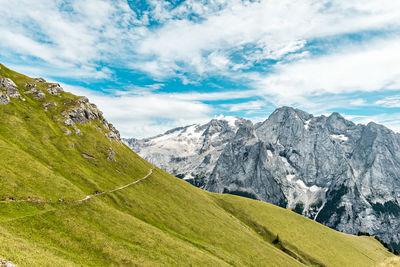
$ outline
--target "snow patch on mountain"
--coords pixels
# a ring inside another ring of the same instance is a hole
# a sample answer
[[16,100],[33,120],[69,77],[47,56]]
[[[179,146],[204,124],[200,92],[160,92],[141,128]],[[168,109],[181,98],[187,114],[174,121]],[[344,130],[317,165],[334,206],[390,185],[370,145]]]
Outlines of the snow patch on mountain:
[[342,134],[336,135],[338,134],[331,134],[330,137],[336,140],[343,141],[348,141],[348,137]]

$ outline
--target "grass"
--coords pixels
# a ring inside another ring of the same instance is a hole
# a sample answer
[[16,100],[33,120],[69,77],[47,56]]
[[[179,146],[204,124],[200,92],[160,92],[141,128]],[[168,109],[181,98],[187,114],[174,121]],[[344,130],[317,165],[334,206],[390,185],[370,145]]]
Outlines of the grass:
[[[9,77],[17,84],[21,94],[27,100],[12,99],[10,104],[0,106],[0,256],[20,266],[174,266],[296,266],[309,265],[332,266],[371,266],[391,261],[393,256],[378,242],[370,237],[357,237],[337,232],[288,210],[265,203],[232,195],[218,195],[201,190],[156,168],[150,177],[132,186],[116,192],[102,195],[81,203],[73,202],[97,191],[107,191],[141,178],[149,172],[151,165],[142,159],[121,143],[111,141],[103,135],[107,130],[96,121],[76,126],[83,132],[82,136],[75,135],[72,127],[65,126],[61,120],[64,111],[76,106],[78,97],[68,93],[62,93],[61,97],[49,95],[46,90],[46,84],[36,83],[46,94],[46,99],[36,101],[24,93],[24,84],[35,80],[1,66],[0,76]],[[6,198],[25,199],[29,197],[46,200],[64,198],[67,202],[9,202]],[[58,107],[52,107],[45,113],[43,103],[56,102]],[[108,161],[109,148],[114,149],[116,162]],[[89,155],[94,158],[85,158],[83,154]],[[63,134],[70,129],[71,135]]]

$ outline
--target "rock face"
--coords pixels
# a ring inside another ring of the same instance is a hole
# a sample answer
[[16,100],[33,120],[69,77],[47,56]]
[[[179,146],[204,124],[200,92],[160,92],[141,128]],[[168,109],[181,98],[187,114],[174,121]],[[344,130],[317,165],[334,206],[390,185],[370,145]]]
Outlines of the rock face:
[[8,261],[4,259],[0,259],[0,267],[18,267],[15,265],[10,261]]
[[54,95],[60,95],[60,93],[64,91],[63,88],[59,85],[61,84],[55,83],[57,84],[49,84],[48,87],[47,91],[51,94]]
[[49,111],[47,110],[51,107],[55,107],[58,105],[56,103],[52,102],[48,103],[43,104],[44,110],[47,111]]
[[205,124],[198,124],[172,129],[163,134],[153,137],[141,140],[133,139],[122,139],[125,143],[147,160],[155,164],[161,168],[177,176],[186,180],[199,187],[204,187],[207,183],[211,173],[219,157],[226,145],[235,135],[238,128],[246,124],[251,124],[251,122],[246,120],[233,117],[224,117],[219,119],[214,119]]
[[9,104],[10,100],[10,99],[7,95],[2,93],[1,91],[0,93],[0,104]]
[[21,97],[17,87],[16,85],[11,79],[7,78],[0,78],[0,89],[8,96],[12,98],[19,98]]
[[[250,123],[243,123],[224,145],[218,157],[210,167],[212,171],[206,172],[205,183],[198,186],[213,192],[236,194],[269,202],[284,207],[293,208],[298,212],[330,227],[345,232],[355,234],[360,231],[370,233],[399,248],[400,240],[400,135],[379,124],[358,125],[346,120],[339,113],[333,113],[329,117],[321,116],[315,117],[303,111],[287,107],[282,107],[273,112],[267,120],[254,126]],[[160,149],[160,145],[145,145],[150,142],[162,144],[151,139],[131,142],[133,149],[146,158],[151,159],[153,163],[169,171],[164,165],[169,163],[165,160],[168,150]],[[172,173],[189,172],[187,161],[174,163]],[[175,151],[168,151],[176,157],[186,154],[180,147],[180,139],[174,139]],[[163,146],[168,146],[171,142],[165,142]]]
[[[90,121],[97,120],[109,131],[105,135],[111,140],[115,141],[120,142],[120,135],[118,130],[103,117],[103,113],[99,110],[95,104],[89,102],[88,98],[84,97],[80,97],[77,102],[78,106],[69,110],[68,112],[64,112],[63,114],[65,118],[63,121],[65,125],[74,127],[76,123],[77,124],[82,124],[86,123]],[[76,134],[80,135],[81,133],[79,129],[75,129]]]
[[116,159],[113,157],[117,154],[116,153],[110,146],[108,150],[109,154],[107,158],[108,161],[116,162]]
[[66,115],[70,121],[71,120],[74,123],[81,124],[85,123],[91,120],[101,119],[105,119],[103,117],[103,113],[99,110],[95,104],[90,103],[88,99],[85,97],[80,97],[78,101],[79,106],[75,108],[70,110],[68,114]]
[[40,77],[38,78],[33,79],[37,82],[45,83],[47,81],[43,78]]
[[37,89],[37,88],[36,84],[26,83],[25,86],[25,88],[29,89],[26,91],[25,90],[25,94],[33,94],[33,98],[37,100],[45,98],[46,96],[41,90]]

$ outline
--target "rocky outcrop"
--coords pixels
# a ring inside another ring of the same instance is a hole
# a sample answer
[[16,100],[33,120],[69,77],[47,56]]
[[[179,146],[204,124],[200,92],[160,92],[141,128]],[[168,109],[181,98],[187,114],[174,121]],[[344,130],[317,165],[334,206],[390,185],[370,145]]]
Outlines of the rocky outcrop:
[[[368,232],[399,248],[400,242],[400,135],[381,125],[370,123],[366,125],[357,125],[345,119],[339,113],[333,113],[329,116],[313,116],[303,111],[287,107],[282,107],[273,112],[265,122],[255,124],[242,123],[232,138],[228,140],[212,165],[212,170],[206,173],[205,184],[194,184],[209,191],[235,194],[265,201],[284,207],[291,208],[304,215],[335,229],[348,233]],[[152,139],[134,141],[132,147],[141,155],[163,168],[166,163],[164,154],[185,155],[186,140],[177,138],[173,143],[175,150],[162,149],[155,145],[148,145]],[[174,164],[173,174],[184,172],[188,173],[197,169],[183,160]],[[172,142],[164,141],[163,146],[168,147]]]
[[103,116],[102,112],[99,110],[95,104],[90,103],[86,97],[82,97],[77,101],[79,105],[79,106],[70,110],[66,116],[67,116],[67,120],[70,119],[73,123],[82,124],[87,122],[91,120],[102,119],[104,119]]
[[16,85],[11,79],[7,78],[0,78],[0,90],[1,90],[8,96],[12,98],[19,98],[21,97],[17,87]]
[[[63,121],[66,126],[75,127],[75,124],[83,124],[91,121],[98,120],[102,124],[106,131],[105,135],[111,140],[115,141],[120,142],[120,134],[118,130],[103,117],[103,113],[99,110],[95,104],[89,102],[88,98],[84,97],[80,97],[77,101],[77,106],[63,113],[64,118]],[[79,129],[75,128],[76,134],[80,135],[81,133]]]
[[37,82],[44,83],[47,81],[43,78],[39,77],[40,78],[37,78],[33,79]]
[[112,162],[116,162],[116,159],[113,157],[117,154],[116,153],[110,146],[108,150],[109,154],[107,158],[107,160]]
[[45,112],[46,111],[47,112],[49,107],[56,107],[57,105],[57,103],[51,102],[49,103],[47,103],[43,104]]
[[29,89],[34,88],[38,87],[37,86],[36,84],[32,83],[25,83],[24,87]]
[[9,104],[10,102],[10,97],[9,99],[8,95],[4,94],[1,92],[0,93],[0,104],[4,105],[5,104]]
[[71,126],[71,127],[75,125],[73,121],[71,119],[67,118],[68,119],[63,120],[63,123],[67,126]]
[[15,265],[10,261],[8,261],[4,259],[0,259],[0,267],[18,267]]
[[39,100],[45,98],[46,96],[41,90],[37,89],[37,88],[36,84],[26,83],[25,86],[25,88],[30,89],[24,92],[26,94],[32,94],[34,99],[37,100]]
[[61,92],[63,92],[64,91],[62,87],[61,88],[60,84],[56,83],[54,84],[49,84],[48,87],[47,91],[52,95],[56,95],[59,96]]
[[111,140],[119,142],[121,140],[120,138],[120,134],[118,130],[111,124],[106,122],[105,120],[103,126],[107,128],[110,131],[105,134],[106,138],[107,137]]

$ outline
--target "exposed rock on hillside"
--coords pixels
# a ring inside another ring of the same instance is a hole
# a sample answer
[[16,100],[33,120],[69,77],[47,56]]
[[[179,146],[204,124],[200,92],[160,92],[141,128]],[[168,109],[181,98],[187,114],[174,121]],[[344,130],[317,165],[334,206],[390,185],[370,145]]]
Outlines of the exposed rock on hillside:
[[[77,101],[77,106],[73,108],[68,111],[63,113],[63,115],[65,118],[63,121],[65,125],[70,126],[75,126],[75,124],[83,124],[91,121],[98,120],[104,127],[108,131],[104,134],[110,139],[119,142],[120,140],[120,135],[118,130],[103,117],[103,113],[98,109],[96,105],[89,102],[88,98],[84,97],[80,97]],[[76,133],[79,134],[81,133],[76,128]]]
[[120,140],[120,134],[118,130],[111,124],[106,122],[105,120],[103,125],[108,129],[109,129],[109,132],[105,134],[109,139],[115,141],[119,142]]
[[78,102],[79,106],[70,110],[67,116],[70,119],[75,123],[80,124],[82,124],[92,120],[100,119],[103,124],[104,122],[105,124],[102,112],[98,109],[96,105],[89,102],[89,100],[85,97],[80,97],[77,102]]
[[57,103],[51,102],[49,103],[47,103],[43,104],[45,111],[48,111],[48,108],[51,107],[56,107],[57,105]]
[[19,98],[21,97],[17,87],[16,85],[11,79],[7,78],[0,78],[0,89],[7,95],[12,98]]
[[8,261],[4,259],[0,259],[0,267],[18,267],[15,265],[10,261]]
[[47,91],[51,94],[54,95],[59,95],[61,91],[62,92],[64,91],[62,87],[61,88],[60,84],[56,83],[57,84],[49,84],[48,87]]
[[33,79],[37,82],[45,83],[47,81],[43,78],[40,77],[38,78]]
[[24,85],[26,86],[25,87],[30,90],[25,91],[25,94],[33,94],[33,98],[36,100],[42,99],[46,97],[46,96],[41,90],[37,89],[37,88],[36,84],[30,84],[28,83]]
[[110,146],[108,150],[109,154],[107,158],[108,161],[116,162],[116,159],[114,157],[116,154],[114,150],[113,150]]
[[7,95],[2,93],[1,91],[0,93],[0,104],[9,104],[10,100],[10,99]]

